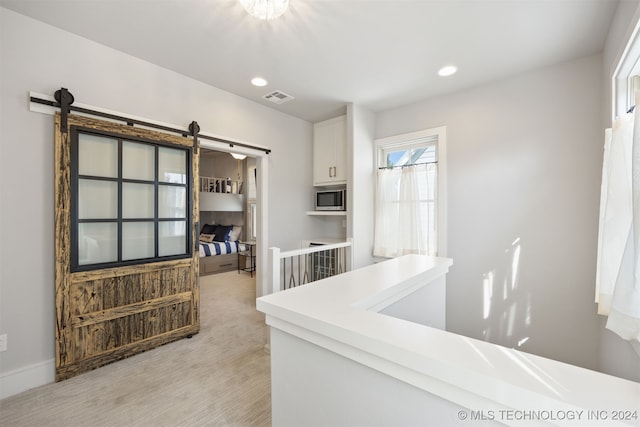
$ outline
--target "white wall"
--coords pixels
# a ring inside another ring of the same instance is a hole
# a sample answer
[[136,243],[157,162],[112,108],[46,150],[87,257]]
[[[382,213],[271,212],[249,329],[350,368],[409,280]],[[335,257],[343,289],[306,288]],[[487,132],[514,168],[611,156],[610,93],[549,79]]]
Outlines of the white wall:
[[[200,158],[200,176],[204,176],[220,178],[229,178],[235,181],[244,181],[244,161],[239,161],[231,157],[231,155],[227,153],[222,153],[214,151],[202,151]],[[243,190],[243,194],[247,193]]]
[[350,168],[350,174],[347,189],[348,209],[347,230],[347,236],[353,238],[352,268],[359,268],[373,263],[373,219],[375,184],[374,140],[375,124],[375,117],[374,113],[358,105],[351,104],[347,106],[348,139],[348,156]]
[[378,312],[382,314],[442,330],[446,330],[446,276],[443,275],[414,292],[387,306]]
[[296,247],[301,238],[318,233],[304,212],[311,208],[312,180],[311,176],[312,128],[310,123],[281,113],[122,53],[7,10],[0,7],[0,201],[0,333],[8,333],[8,351],[0,354],[0,375],[36,364],[48,363],[54,358],[53,130],[53,117],[28,111],[28,90],[51,95],[62,86],[68,88],[79,102],[186,127],[193,120],[199,121],[202,131],[269,147],[273,150],[269,158],[270,177],[268,222],[270,240],[268,244],[290,249]]
[[447,279],[447,330],[588,368],[597,369],[600,326],[593,301],[602,146],[602,94],[600,90],[602,79],[602,58],[598,55],[561,64],[451,95],[380,113],[376,117],[376,138],[447,125],[448,173],[448,255],[455,261]]

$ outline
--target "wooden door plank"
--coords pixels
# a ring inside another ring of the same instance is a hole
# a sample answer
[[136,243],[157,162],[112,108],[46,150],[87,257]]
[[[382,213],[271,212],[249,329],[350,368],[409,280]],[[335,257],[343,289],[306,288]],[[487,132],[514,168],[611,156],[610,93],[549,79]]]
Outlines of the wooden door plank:
[[57,344],[55,350],[55,362],[57,368],[73,362],[71,350],[73,346],[71,334],[70,287],[70,237],[69,233],[70,225],[70,193],[71,189],[70,178],[70,137],[68,132],[62,133],[60,116],[58,112],[55,116],[54,161],[54,177],[55,229],[54,233],[55,245],[55,279],[56,309],[56,321],[55,336]]
[[72,327],[80,327],[92,325],[107,321],[126,317],[136,313],[144,312],[179,303],[192,300],[192,292],[184,292],[179,294],[170,295],[151,300],[141,302],[117,307],[72,317],[71,321]]

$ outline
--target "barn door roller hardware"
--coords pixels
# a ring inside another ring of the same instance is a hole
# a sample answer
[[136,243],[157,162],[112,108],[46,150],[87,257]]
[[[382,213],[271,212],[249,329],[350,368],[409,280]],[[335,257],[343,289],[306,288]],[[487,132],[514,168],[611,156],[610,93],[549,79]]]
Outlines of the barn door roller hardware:
[[200,134],[200,128],[196,121],[192,121],[187,130],[157,124],[129,117],[113,114],[72,105],[75,99],[72,93],[65,88],[55,91],[54,97],[55,101],[31,96],[29,101],[40,104],[60,108],[61,116],[61,132],[66,133],[67,129],[67,117],[70,112],[76,112],[123,122],[130,126],[138,125],[181,135],[186,138],[191,134],[194,138],[194,145],[196,139],[199,138],[228,144],[230,148],[237,146],[265,152],[266,154],[270,154],[270,149],[232,141],[221,138]]
[[61,89],[55,92],[54,97],[57,102],[61,112],[61,130],[63,133],[67,133],[67,117],[70,112],[70,107],[73,103],[75,99],[73,95],[65,88],[61,88]]
[[192,136],[193,134],[193,148],[197,154],[198,148],[198,134],[200,131],[200,127],[197,122],[198,121],[192,121],[189,126],[189,130],[191,134]]

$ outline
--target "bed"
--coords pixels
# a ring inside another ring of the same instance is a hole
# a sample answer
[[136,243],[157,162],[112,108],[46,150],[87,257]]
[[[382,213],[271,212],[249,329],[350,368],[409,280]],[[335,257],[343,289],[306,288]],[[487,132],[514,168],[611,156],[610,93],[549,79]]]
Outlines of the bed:
[[239,241],[242,228],[241,226],[215,225],[205,224],[201,230],[199,246],[200,264],[199,271],[201,276],[234,270],[238,270],[238,252],[243,252],[249,248]]

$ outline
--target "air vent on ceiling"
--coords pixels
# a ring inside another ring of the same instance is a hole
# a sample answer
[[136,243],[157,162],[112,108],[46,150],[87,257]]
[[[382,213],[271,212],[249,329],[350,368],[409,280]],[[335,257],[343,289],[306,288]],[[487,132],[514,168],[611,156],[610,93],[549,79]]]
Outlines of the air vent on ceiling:
[[294,97],[283,92],[279,90],[275,90],[275,91],[269,93],[263,96],[263,98],[277,104],[281,104],[290,100],[294,99]]

